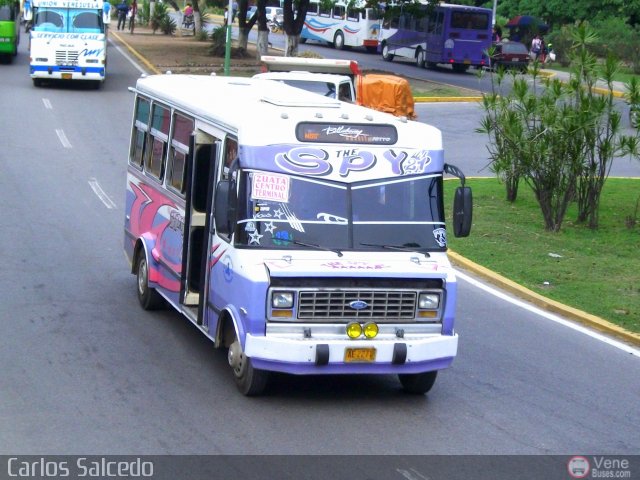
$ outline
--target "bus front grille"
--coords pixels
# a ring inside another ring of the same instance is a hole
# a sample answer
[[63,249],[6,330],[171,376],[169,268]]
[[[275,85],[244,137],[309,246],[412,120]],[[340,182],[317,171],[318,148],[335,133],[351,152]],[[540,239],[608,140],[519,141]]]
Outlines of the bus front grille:
[[314,321],[341,320],[355,319],[385,321],[411,320],[415,319],[417,295],[417,291],[375,290],[336,290],[300,291],[299,297],[298,316],[299,320]]

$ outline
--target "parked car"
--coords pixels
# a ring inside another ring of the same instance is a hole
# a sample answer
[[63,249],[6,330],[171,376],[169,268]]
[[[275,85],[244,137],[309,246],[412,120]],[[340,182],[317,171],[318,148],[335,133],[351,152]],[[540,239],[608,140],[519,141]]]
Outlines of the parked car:
[[507,41],[494,44],[494,52],[491,58],[491,65],[494,70],[502,66],[504,68],[514,68],[523,72],[527,71],[530,59],[528,48],[523,43],[512,41]]
[[265,9],[266,17],[267,21],[272,21],[276,20],[283,23],[283,8],[270,6],[266,6]]

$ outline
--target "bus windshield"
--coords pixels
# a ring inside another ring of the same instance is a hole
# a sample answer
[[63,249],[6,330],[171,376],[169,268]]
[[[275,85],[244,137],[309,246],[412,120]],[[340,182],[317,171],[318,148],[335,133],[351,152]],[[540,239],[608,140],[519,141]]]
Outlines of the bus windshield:
[[246,171],[240,177],[236,246],[275,248],[307,248],[311,246],[341,250],[358,250],[379,249],[383,246],[398,246],[417,251],[445,250],[444,217],[442,202],[442,175],[416,176],[363,182],[349,185],[268,172]]
[[8,5],[0,5],[0,21],[15,21],[16,17],[15,13],[16,9]]
[[38,31],[57,33],[93,33],[95,34],[104,33],[104,24],[99,10],[92,10],[72,8],[39,8],[36,13],[33,30]]

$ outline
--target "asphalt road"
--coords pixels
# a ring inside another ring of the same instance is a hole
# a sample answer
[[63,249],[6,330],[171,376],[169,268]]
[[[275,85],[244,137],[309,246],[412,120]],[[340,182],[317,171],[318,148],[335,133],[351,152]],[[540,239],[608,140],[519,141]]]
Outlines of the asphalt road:
[[[458,313],[459,353],[452,368],[442,372],[428,396],[404,395],[395,377],[306,377],[276,376],[267,396],[247,399],[236,392],[224,352],[217,351],[195,328],[171,310],[152,313],[140,310],[135,293],[135,278],[129,274],[122,250],[126,161],[133,99],[126,87],[133,85],[140,71],[110,44],[108,82],[98,91],[76,85],[33,87],[28,72],[25,41],[14,64],[1,66],[0,104],[6,106],[0,121],[0,196],[4,214],[0,217],[0,251],[3,261],[0,286],[0,454],[348,454],[352,455],[503,454],[637,454],[640,447],[640,352],[575,329],[563,321],[514,302],[461,272]],[[445,130],[445,144],[456,164],[470,174],[483,168],[483,139],[471,131],[473,105],[422,105],[418,113],[448,131],[455,125],[459,133],[450,137]],[[373,472],[368,478],[433,478],[420,469],[411,477],[399,463],[388,476]],[[560,476],[545,475],[536,478],[567,478],[564,465]]]

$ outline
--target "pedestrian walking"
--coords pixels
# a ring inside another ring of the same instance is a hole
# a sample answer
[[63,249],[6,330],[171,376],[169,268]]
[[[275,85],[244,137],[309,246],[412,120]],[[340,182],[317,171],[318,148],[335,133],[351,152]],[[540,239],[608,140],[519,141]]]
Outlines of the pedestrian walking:
[[107,30],[111,20],[111,5],[109,1],[110,0],[104,0],[103,3],[103,22],[105,26],[105,31]]
[[136,18],[138,6],[137,5],[137,0],[133,0],[133,1],[130,8],[128,12],[129,20],[129,30],[132,35],[134,32]]
[[116,7],[118,19],[117,30],[123,30],[126,28],[126,24],[127,16],[129,9],[128,5],[125,0],[121,0],[121,1]]
[[539,35],[535,35],[531,43],[530,55],[532,60],[536,61],[538,58],[542,50],[542,41]]

